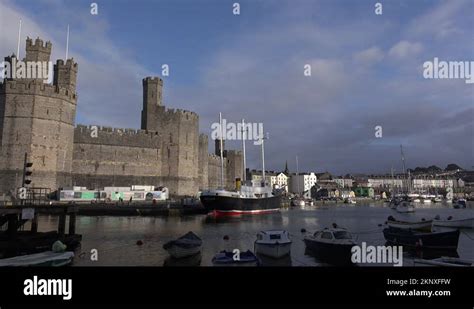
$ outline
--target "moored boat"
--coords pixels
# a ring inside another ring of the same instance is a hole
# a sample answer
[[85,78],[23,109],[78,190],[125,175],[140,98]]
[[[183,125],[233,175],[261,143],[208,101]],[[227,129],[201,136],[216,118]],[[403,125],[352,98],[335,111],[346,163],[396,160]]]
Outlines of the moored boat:
[[408,201],[402,201],[395,208],[397,212],[402,213],[408,213],[415,212],[415,207]]
[[260,262],[259,258],[253,253],[249,250],[244,252],[236,253],[229,251],[223,250],[215,255],[212,260],[213,266],[259,266]]
[[443,220],[438,216],[436,216],[433,222],[433,225],[438,226],[448,227],[459,228],[474,228],[474,218],[456,219],[452,219],[454,218],[450,216]]
[[192,232],[188,232],[188,233],[175,240],[170,241],[163,245],[163,248],[174,258],[182,258],[192,256],[197,254],[201,252],[202,241],[196,234]]
[[70,251],[62,252],[46,251],[44,252],[13,257],[4,259],[0,259],[0,267],[13,266],[46,266],[55,267],[64,266],[68,265],[72,263],[74,257],[74,253]]
[[335,265],[348,265],[352,264],[351,257],[352,256],[351,249],[356,243],[352,235],[345,229],[339,228],[334,224],[332,228],[326,228],[316,232],[312,235],[304,237],[304,240],[306,247],[315,257],[323,262]]
[[466,208],[466,200],[464,199],[458,199],[457,201],[453,203],[453,208],[459,209]]
[[[261,183],[253,183],[249,184],[244,177],[243,185],[241,185],[241,179],[237,178],[235,191],[225,190],[224,173],[223,138],[222,133],[220,137],[221,179],[220,189],[216,190],[208,190],[201,193],[200,199],[207,212],[216,216],[224,215],[260,214],[279,211],[281,204],[281,190],[275,190],[266,183],[264,157],[264,142],[265,138],[261,137],[262,163],[262,179]],[[243,146],[243,169],[242,174],[246,175],[246,169],[245,164],[246,160],[245,147],[245,137],[242,138]],[[222,129],[222,116],[220,113],[220,124]],[[242,121],[242,127],[246,127],[243,119]]]
[[256,253],[275,258],[280,258],[290,254],[292,242],[287,231],[283,230],[265,230],[267,231],[262,231],[257,234],[257,239],[254,244]]
[[459,230],[451,231],[424,232],[407,229],[394,228],[390,227],[384,229],[383,232],[385,238],[388,242],[393,244],[424,249],[451,250],[457,249],[460,234]]
[[417,221],[413,222],[397,220],[392,216],[387,217],[387,224],[389,227],[396,228],[405,229],[424,230],[431,231],[433,220],[426,220],[422,219],[422,221]]
[[414,259],[414,262],[415,266],[418,264],[429,266],[453,267],[474,267],[474,261],[472,260],[463,259],[455,257],[439,257],[439,258],[428,260],[430,259]]

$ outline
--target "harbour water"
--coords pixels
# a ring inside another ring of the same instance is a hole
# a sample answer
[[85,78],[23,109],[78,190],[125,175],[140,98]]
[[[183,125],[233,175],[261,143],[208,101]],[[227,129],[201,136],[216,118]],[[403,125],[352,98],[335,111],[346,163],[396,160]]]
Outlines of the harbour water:
[[[335,223],[346,228],[356,236],[359,243],[365,242],[369,245],[384,245],[385,241],[382,232],[387,217],[391,215],[398,219],[416,220],[421,218],[430,219],[437,215],[442,217],[465,218],[474,217],[474,210],[470,204],[467,209],[454,209],[449,205],[440,204],[418,205],[415,214],[400,214],[380,203],[351,205],[345,204],[313,207],[283,209],[278,213],[217,219],[204,215],[198,215],[179,217],[122,217],[100,216],[78,216],[76,230],[83,236],[81,248],[77,250],[74,266],[146,266],[189,265],[212,266],[211,259],[218,251],[238,249],[242,251],[249,249],[253,251],[257,232],[266,229],[284,229],[290,232],[293,241],[291,253],[291,257],[279,261],[264,259],[262,264],[270,266],[326,266],[310,255],[305,254],[304,235],[303,229],[310,233]],[[202,255],[183,261],[177,262],[169,259],[166,251],[162,248],[163,244],[184,234],[191,230],[203,238],[203,250]],[[460,258],[474,259],[474,229],[462,229],[457,252]],[[57,216],[40,216],[39,225],[43,231],[54,230],[57,226],[58,220]],[[413,266],[411,255],[404,254],[404,266]],[[91,249],[97,249],[97,261],[91,260]],[[141,241],[143,245],[137,245],[137,241]],[[227,234],[228,240],[223,239]]]

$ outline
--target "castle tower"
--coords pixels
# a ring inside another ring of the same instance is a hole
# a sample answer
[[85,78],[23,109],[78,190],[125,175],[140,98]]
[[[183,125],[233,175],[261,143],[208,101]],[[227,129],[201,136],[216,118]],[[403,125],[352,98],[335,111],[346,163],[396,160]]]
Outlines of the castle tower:
[[141,129],[145,130],[154,131],[159,131],[159,124],[157,115],[159,112],[161,106],[162,108],[162,96],[163,80],[158,77],[146,77],[143,81],[143,105],[141,123]]
[[[217,139],[215,139],[215,155],[220,157],[221,146],[221,142],[219,138]],[[225,139],[222,139],[222,146],[223,156],[227,155],[226,154],[225,149]]]
[[26,41],[26,54],[25,61],[44,61],[49,62],[50,60],[51,53],[52,47],[52,43],[48,41],[44,44],[43,45],[43,40],[37,38],[34,43],[33,43],[32,39],[28,37]]
[[60,88],[64,88],[70,91],[74,92],[76,91],[77,69],[77,63],[74,63],[73,59],[67,59],[65,65],[63,59],[58,59],[54,67],[54,84]]
[[[31,187],[49,188],[54,190],[62,186],[69,186],[72,163],[73,139],[77,97],[75,92],[77,65],[71,59],[65,63],[74,72],[69,75],[69,80],[60,76],[67,70],[58,70],[58,76],[54,76],[55,84],[45,84],[41,79],[28,79],[24,78],[6,79],[0,85],[0,115],[3,119],[0,123],[2,136],[1,140],[0,181],[0,192],[12,192],[21,185],[24,153],[28,154],[28,161],[33,163],[31,181]],[[34,43],[28,38],[26,42],[26,61],[49,61],[52,45],[49,41],[45,43],[38,38]]]

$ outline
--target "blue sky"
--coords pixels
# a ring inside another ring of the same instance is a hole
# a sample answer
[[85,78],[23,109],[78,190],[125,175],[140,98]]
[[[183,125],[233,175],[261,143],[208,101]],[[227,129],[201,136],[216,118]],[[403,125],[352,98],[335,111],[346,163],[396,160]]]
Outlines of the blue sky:
[[[294,170],[294,156],[299,155],[301,170],[341,173],[382,172],[401,168],[399,145],[404,144],[408,167],[434,164],[444,167],[453,161],[468,169],[473,166],[474,107],[474,85],[460,80],[426,80],[422,78],[422,63],[437,57],[444,60],[474,61],[474,0],[433,1],[410,0],[402,1],[383,1],[383,15],[374,15],[374,1],[327,0],[273,1],[178,0],[98,1],[99,15],[90,15],[90,1],[24,0],[18,1],[0,0],[0,51],[4,56],[16,50],[18,19],[23,19],[23,49],[25,35],[53,41],[53,59],[64,58],[66,26],[71,25],[70,55],[79,63],[78,91],[79,95],[77,123],[139,128],[142,103],[141,80],[144,76],[160,75],[162,63],[170,65],[170,76],[164,78],[164,103],[167,107],[189,109],[200,114],[200,132],[210,134],[211,123],[215,121],[220,110],[229,121],[238,121],[243,117],[249,121],[263,122],[270,136],[267,146],[267,166],[271,169],[283,169],[286,159]],[[259,168],[259,148],[249,147],[249,166]],[[232,15],[233,2],[241,3],[241,16]],[[303,77],[304,64],[312,64],[312,77]],[[376,140],[373,128],[379,124],[383,129],[383,137]],[[229,143],[233,147],[240,147],[239,143]]]

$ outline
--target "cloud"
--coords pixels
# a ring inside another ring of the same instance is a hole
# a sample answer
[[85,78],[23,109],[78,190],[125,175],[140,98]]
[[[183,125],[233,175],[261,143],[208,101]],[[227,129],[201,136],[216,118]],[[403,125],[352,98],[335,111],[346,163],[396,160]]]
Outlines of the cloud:
[[[433,40],[434,34],[455,29],[458,41],[455,47],[456,59],[472,56],[472,29],[459,22],[470,16],[462,10],[467,6],[465,0],[455,4],[445,1],[428,5],[419,4],[417,15],[405,14],[406,21],[386,16],[387,20],[351,18],[353,12],[346,9],[345,2],[317,2],[317,11],[305,1],[280,6],[264,2],[265,10],[261,21],[240,18],[230,34],[201,44],[214,44],[204,56],[187,63],[190,51],[180,51],[175,62],[178,67],[183,60],[197,72],[192,83],[183,82],[176,74],[164,80],[165,106],[196,111],[200,116],[200,130],[210,135],[210,123],[217,121],[219,111],[230,121],[239,121],[242,117],[251,122],[262,122],[270,137],[266,145],[266,163],[269,169],[283,169],[286,159],[292,167],[295,155],[299,155],[301,172],[327,170],[340,174],[351,172],[382,172],[399,163],[399,145],[404,144],[409,167],[435,164],[444,165],[453,162],[469,167],[473,156],[468,143],[473,138],[472,121],[469,125],[474,88],[460,81],[423,79],[419,67],[423,59],[432,59],[434,55],[447,59],[452,53],[441,40]],[[24,17],[24,33],[52,40],[54,53],[63,58],[65,26],[70,22],[72,38],[70,54],[79,62],[78,109],[81,122],[118,127],[139,127],[141,103],[141,78],[153,74],[149,68],[154,66],[159,55],[143,60],[125,35],[119,35],[125,42],[114,42],[114,26],[105,18],[95,20],[60,3],[50,2],[48,9],[37,14],[49,14],[46,19],[28,17],[23,9],[6,2],[0,2],[0,10],[9,12],[6,20],[2,14],[0,23],[7,31],[0,32],[1,39],[0,52],[8,55],[16,46],[17,17]],[[250,168],[260,168],[260,148],[248,145],[248,164]],[[165,49],[174,47],[154,38],[158,45],[148,44],[159,54]],[[383,139],[375,139],[375,125],[383,125]],[[303,75],[305,63],[311,65],[311,78]],[[181,28],[191,26],[176,15]],[[228,142],[229,147],[241,148],[240,142]],[[341,14],[329,19],[325,14],[336,11]],[[120,27],[137,21],[124,19]],[[175,29],[171,26],[162,29],[172,34]],[[214,38],[211,30],[208,38]]]
[[389,50],[388,55],[395,58],[402,59],[415,56],[419,54],[423,49],[422,43],[416,42],[401,41],[397,43]]
[[356,53],[354,56],[354,61],[357,63],[364,65],[371,65],[376,63],[380,61],[384,58],[384,55],[383,51],[378,47],[374,46],[372,47],[367,49]]

